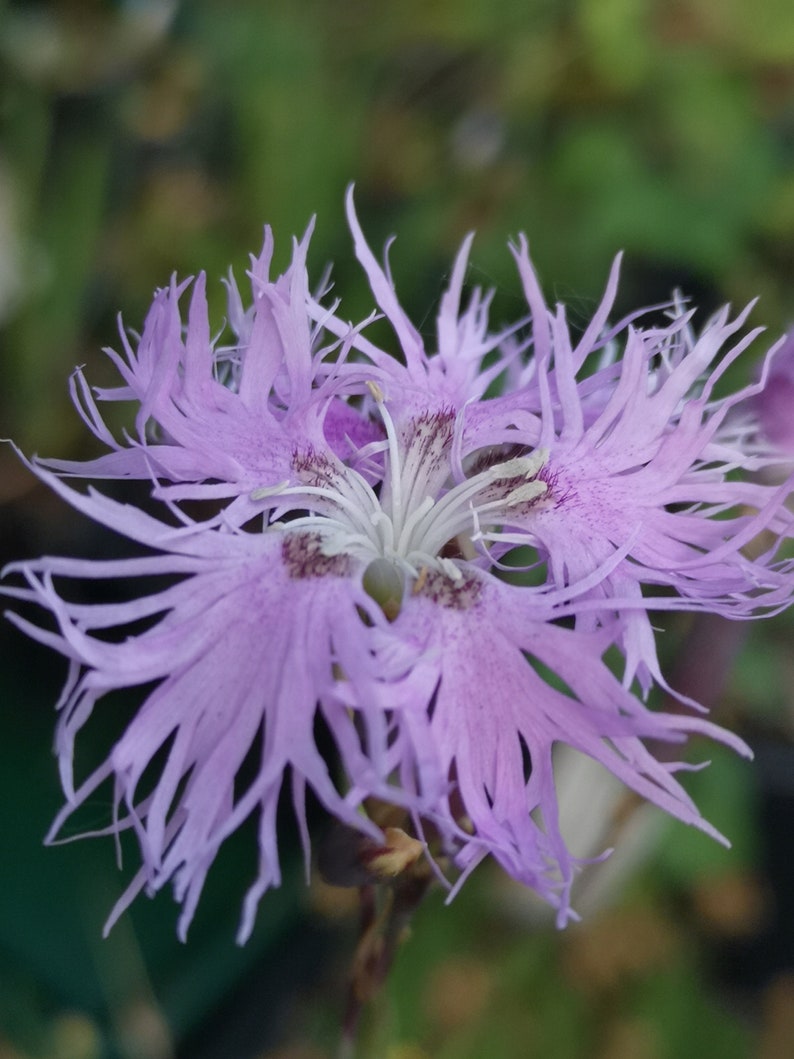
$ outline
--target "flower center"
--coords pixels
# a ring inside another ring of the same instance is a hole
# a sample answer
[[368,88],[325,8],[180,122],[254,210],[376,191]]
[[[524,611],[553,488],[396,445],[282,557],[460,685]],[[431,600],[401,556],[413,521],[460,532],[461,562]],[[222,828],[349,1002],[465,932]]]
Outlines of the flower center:
[[476,543],[488,540],[491,528],[509,523],[547,492],[547,483],[538,477],[549,455],[543,450],[498,461],[450,486],[456,419],[451,411],[435,412],[413,419],[399,435],[378,385],[368,383],[385,427],[386,439],[377,446],[384,456],[384,470],[378,493],[358,471],[324,455],[312,452],[296,457],[295,466],[301,485],[264,488],[252,492],[252,499],[272,501],[269,528],[289,533],[302,532],[317,535],[323,556],[351,555],[365,565],[364,586],[387,612],[400,604],[407,579],[419,579],[424,571],[436,571],[454,584],[464,580],[459,562],[477,557]]

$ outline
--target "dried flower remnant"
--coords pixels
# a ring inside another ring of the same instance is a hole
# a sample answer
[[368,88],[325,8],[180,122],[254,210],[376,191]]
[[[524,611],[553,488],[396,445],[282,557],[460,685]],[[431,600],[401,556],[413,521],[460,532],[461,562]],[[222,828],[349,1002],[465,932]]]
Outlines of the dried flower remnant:
[[[306,263],[310,232],[295,244],[288,270],[271,279],[272,234],[249,268],[252,298],[248,308],[233,277],[227,283],[233,341],[225,346],[210,335],[203,274],[194,281],[185,321],[180,307],[190,284],[175,281],[157,293],[139,339],[121,333],[122,353],[109,351],[122,385],[93,391],[78,370],[71,385],[80,414],[108,451],[91,462],[33,460],[32,470],[79,511],[147,549],[139,558],[93,561],[48,557],[9,568],[25,581],[4,591],[52,613],[57,632],[12,612],[18,627],[68,658],[69,674],[60,702],[56,747],[67,801],[48,837],[56,841],[67,818],[106,781],[114,786],[114,812],[104,833],[135,832],[142,865],[110,916],[111,924],[136,895],[174,884],[184,936],[219,845],[250,815],[258,816],[259,867],[245,900],[238,940],[249,937],[260,896],[282,880],[275,809],[289,796],[308,858],[307,794],[374,851],[392,846],[367,810],[373,799],[402,808],[411,858],[425,839],[461,881],[487,855],[554,905],[560,926],[571,918],[570,887],[579,865],[560,832],[552,755],[555,743],[567,744],[602,764],[632,790],[679,819],[720,839],[675,778],[683,763],[654,760],[644,741],[683,744],[690,734],[706,735],[747,753],[744,743],[695,712],[665,713],[648,709],[644,695],[661,677],[649,611],[687,609],[744,618],[781,609],[792,598],[792,565],[775,557],[775,543],[791,533],[790,482],[768,486],[739,473],[749,461],[729,414],[761,384],[718,398],[714,385],[757,336],[725,310],[695,336],[683,309],[661,326],[640,313],[609,325],[619,274],[616,260],[602,301],[581,337],[573,341],[562,306],[546,307],[523,238],[512,248],[530,315],[499,331],[488,325],[490,294],[463,294],[471,237],[463,243],[439,308],[436,339],[430,349],[398,303],[392,277],[368,247],[349,197],[348,221],[376,306],[394,328],[395,349],[381,349],[309,284]],[[74,776],[74,741],[104,697],[117,688],[147,687],[141,708],[103,762],[86,778]],[[75,604],[59,587],[67,580],[145,577],[164,577],[161,590],[114,604]],[[150,481],[159,518],[72,483],[76,477]],[[116,440],[103,420],[101,401],[136,401],[136,436]],[[763,530],[774,544],[753,559],[742,549]],[[213,515],[190,516],[185,503],[212,500]],[[607,651],[624,656],[622,679],[604,661]],[[260,756],[254,777],[240,771],[253,746]],[[316,740],[319,727],[331,734],[332,761]],[[140,783],[152,764],[159,770],[153,788]]]

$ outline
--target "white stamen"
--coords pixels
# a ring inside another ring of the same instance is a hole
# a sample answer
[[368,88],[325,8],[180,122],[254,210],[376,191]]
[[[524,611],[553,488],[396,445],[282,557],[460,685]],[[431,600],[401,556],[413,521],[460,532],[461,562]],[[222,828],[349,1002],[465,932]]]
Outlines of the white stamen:
[[308,456],[297,469],[316,484],[278,485],[256,489],[250,494],[253,500],[279,499],[270,509],[279,517],[295,510],[296,518],[271,522],[267,529],[285,532],[306,531],[320,535],[323,555],[332,556],[347,553],[366,563],[387,561],[409,578],[424,580],[432,569],[459,583],[463,577],[458,560],[440,555],[446,546],[454,543],[456,554],[474,557],[473,544],[507,538],[498,530],[503,522],[515,522],[515,509],[536,500],[548,491],[548,484],[537,476],[549,457],[543,449],[495,463],[450,487],[441,484],[450,464],[455,435],[451,427],[451,415],[422,418],[400,439],[379,385],[371,380],[366,384],[382,418],[387,439],[376,446],[385,454],[386,465],[379,496],[355,468],[321,458],[314,463]]

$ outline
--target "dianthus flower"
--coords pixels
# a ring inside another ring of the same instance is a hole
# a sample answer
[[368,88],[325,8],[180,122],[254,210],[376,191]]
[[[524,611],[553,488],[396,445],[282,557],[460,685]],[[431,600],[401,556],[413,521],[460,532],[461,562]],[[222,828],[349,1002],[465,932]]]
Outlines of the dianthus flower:
[[[792,485],[762,485],[743,474],[749,459],[729,421],[733,407],[760,391],[761,383],[718,397],[716,385],[759,332],[739,336],[748,312],[731,321],[727,308],[695,336],[689,311],[675,305],[666,323],[642,311],[610,326],[619,262],[612,269],[603,300],[583,333],[574,341],[562,306],[547,308],[523,238],[511,247],[528,305],[528,315],[500,331],[489,328],[490,294],[463,291],[471,238],[463,244],[440,304],[435,339],[426,341],[400,307],[389,269],[374,258],[349,198],[347,211],[357,255],[397,343],[394,351],[380,349],[325,296],[310,291],[306,263],[310,232],[297,243],[285,274],[271,279],[272,232],[249,269],[253,303],[247,308],[232,276],[227,282],[231,344],[211,335],[203,274],[195,280],[183,321],[187,281],[158,291],[139,338],[121,330],[122,353],[109,351],[123,385],[93,392],[78,370],[71,385],[79,413],[109,452],[89,462],[34,460],[33,471],[76,509],[148,550],[139,557],[98,561],[50,557],[14,566],[27,585],[5,590],[52,613],[54,630],[12,613],[17,626],[69,659],[56,742],[66,800],[49,837],[104,783],[112,782],[114,811],[105,833],[135,832],[142,866],[111,914],[111,924],[135,896],[174,883],[183,937],[218,847],[247,817],[258,813],[259,868],[246,897],[238,939],[249,936],[261,894],[281,881],[276,808],[287,790],[308,858],[307,792],[341,822],[377,840],[381,833],[366,813],[371,798],[401,806],[461,881],[488,854],[555,906],[560,926],[571,917],[570,887],[579,865],[560,832],[552,756],[554,744],[565,743],[600,763],[636,793],[718,839],[676,778],[684,763],[655,760],[645,741],[683,743],[690,733],[706,734],[748,754],[745,743],[693,712],[659,713],[644,704],[652,683],[663,683],[648,611],[692,608],[742,618],[785,607],[792,593],[792,566],[775,558],[776,542],[792,530],[785,502]],[[73,770],[74,740],[104,695],[135,685],[145,689],[142,707],[96,771],[78,781]],[[162,576],[160,591],[115,603],[73,603],[58,586],[66,579],[115,579]],[[74,477],[149,481],[160,517],[69,482]],[[135,435],[115,439],[96,401],[135,401]],[[743,549],[763,531],[772,542],[762,555]]]

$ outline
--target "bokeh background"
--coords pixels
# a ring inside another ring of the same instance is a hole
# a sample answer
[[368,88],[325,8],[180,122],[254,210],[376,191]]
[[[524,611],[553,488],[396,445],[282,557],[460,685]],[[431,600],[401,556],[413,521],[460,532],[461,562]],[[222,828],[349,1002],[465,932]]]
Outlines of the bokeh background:
[[[504,244],[525,230],[549,297],[567,301],[574,325],[591,313],[615,251],[627,250],[621,308],[662,301],[678,286],[705,310],[762,296],[753,321],[767,324],[771,342],[794,320],[794,8],[788,0],[415,0],[377,5],[361,0],[62,0],[0,3],[0,323],[3,347],[0,433],[29,452],[75,458],[96,452],[68,400],[66,381],[77,363],[97,385],[111,378],[101,347],[117,344],[117,311],[131,328],[140,326],[154,287],[203,268],[218,282],[231,263],[240,277],[267,221],[276,229],[278,263],[286,264],[291,238],[318,214],[310,261],[318,279],[329,261],[349,319],[363,314],[368,300],[343,221],[343,189],[354,179],[360,216],[374,247],[396,232],[392,261],[400,296],[418,325],[429,332],[449,264],[464,233],[477,229],[470,281],[497,288],[496,321],[516,317],[520,291]],[[400,955],[387,991],[366,1022],[361,1054],[369,1059],[607,1059],[703,1057],[781,1059],[794,1054],[794,737],[792,620],[785,617],[738,631],[669,620],[663,648],[671,669],[720,661],[708,671],[719,718],[745,735],[759,752],[753,767],[722,754],[690,783],[708,815],[735,841],[730,853],[609,795],[596,776],[570,784],[571,827],[585,846],[621,831],[632,862],[588,882],[580,895],[586,921],[559,936],[533,903],[486,867],[448,908],[440,891],[429,896]],[[332,1056],[357,925],[352,895],[303,882],[297,851],[286,851],[286,885],[264,901],[255,935],[242,951],[233,942],[239,899],[252,864],[252,833],[230,842],[212,873],[187,945],[176,942],[171,895],[140,901],[103,942],[101,926],[134,863],[118,873],[110,840],[43,849],[40,841],[61,801],[51,747],[54,703],[64,672],[59,660],[3,626],[0,721],[0,1058],[13,1059],[321,1059]],[[123,548],[48,496],[5,445],[0,450],[3,561],[50,552],[110,556]],[[84,744],[86,763],[108,743],[133,704],[120,702],[100,718]],[[216,281],[212,307],[221,327],[225,298]],[[600,820],[588,815],[602,796],[607,806]],[[96,801],[96,823],[105,818],[109,802]]]

